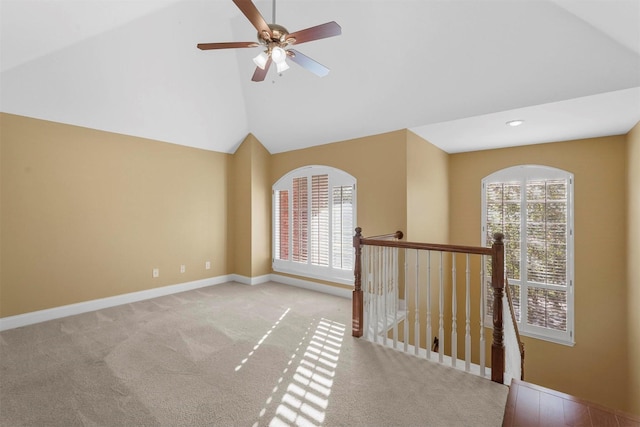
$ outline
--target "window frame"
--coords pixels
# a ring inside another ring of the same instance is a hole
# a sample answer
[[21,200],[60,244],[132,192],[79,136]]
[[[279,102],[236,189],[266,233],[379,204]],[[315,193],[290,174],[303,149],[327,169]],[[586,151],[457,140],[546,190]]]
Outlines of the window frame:
[[[487,199],[486,189],[488,184],[499,183],[520,182],[521,186],[520,213],[520,299],[520,319],[518,326],[521,335],[570,346],[575,345],[575,289],[574,258],[575,254],[574,237],[574,176],[570,172],[548,166],[536,165],[519,165],[497,171],[482,179],[481,188],[482,199],[481,204],[481,223],[482,245],[486,246],[492,244],[487,239]],[[566,224],[567,228],[566,253],[566,331],[560,331],[529,324],[526,322],[528,314],[527,293],[528,288],[541,289],[554,289],[557,285],[535,283],[528,280],[527,264],[527,243],[526,220],[527,216],[526,193],[526,183],[538,180],[555,180],[557,179],[567,180],[567,215]],[[492,327],[492,321],[488,314],[485,317],[485,327]],[[488,287],[490,280],[485,280]]]
[[[295,169],[282,176],[272,187],[272,269],[276,272],[323,280],[353,286],[353,268],[349,269],[333,268],[333,261],[334,216],[332,199],[334,187],[352,186],[352,224],[354,232],[357,222],[357,182],[356,178],[344,171],[333,167],[320,165],[310,165]],[[311,190],[312,184],[312,176],[328,175],[328,217],[329,221],[328,236],[328,266],[316,265],[312,264],[311,232],[312,228],[312,209],[313,199]],[[292,260],[293,256],[293,248],[292,244],[293,230],[292,210],[293,202],[293,180],[299,178],[307,177],[307,218],[306,225],[308,230],[307,247],[307,261],[303,263]],[[280,248],[276,245],[279,238],[278,233],[281,218],[278,216],[276,199],[279,191],[288,191],[288,210],[289,218],[287,222],[289,243],[288,260],[280,259],[275,255],[280,254]],[[343,244],[343,250],[351,250],[352,262],[355,262],[352,244],[352,239],[348,239],[349,243],[349,249]]]

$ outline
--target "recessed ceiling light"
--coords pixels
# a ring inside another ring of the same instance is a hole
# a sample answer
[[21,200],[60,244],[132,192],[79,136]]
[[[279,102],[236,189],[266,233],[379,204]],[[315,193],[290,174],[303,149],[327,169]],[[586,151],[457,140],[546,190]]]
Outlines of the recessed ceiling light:
[[506,125],[510,126],[511,127],[516,127],[522,125],[524,122],[524,120],[512,120],[507,122],[506,121]]

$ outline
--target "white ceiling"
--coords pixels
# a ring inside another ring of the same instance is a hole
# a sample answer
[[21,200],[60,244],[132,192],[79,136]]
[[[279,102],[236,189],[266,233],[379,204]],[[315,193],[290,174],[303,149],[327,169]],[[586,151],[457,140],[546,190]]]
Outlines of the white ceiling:
[[[250,131],[273,153],[407,128],[448,152],[456,152],[627,133],[640,119],[640,0],[278,0],[277,22],[294,31],[334,20],[342,26],[342,36],[301,44],[296,49],[332,69],[329,75],[321,79],[294,64],[280,77],[271,69],[264,83],[250,82],[257,48],[220,51],[199,51],[197,42],[254,41],[256,31],[230,0],[0,0],[0,109],[6,112],[223,152],[233,152]],[[255,1],[266,20],[271,22],[271,1]],[[519,128],[506,127],[504,122],[517,118],[526,120]]]

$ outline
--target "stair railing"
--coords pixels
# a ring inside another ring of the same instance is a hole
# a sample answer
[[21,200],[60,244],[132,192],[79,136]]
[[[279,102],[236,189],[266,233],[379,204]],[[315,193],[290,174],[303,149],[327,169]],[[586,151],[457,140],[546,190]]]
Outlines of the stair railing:
[[[481,268],[479,312],[480,323],[478,340],[480,345],[479,356],[479,374],[484,376],[485,368],[484,328],[485,300],[484,283],[485,265],[484,261],[489,256],[491,261],[491,285],[493,292],[492,310],[493,314],[493,326],[491,350],[491,381],[504,383],[505,358],[503,314],[504,278],[504,253],[503,234],[495,233],[492,247],[480,247],[410,242],[397,240],[403,236],[401,232],[366,238],[362,237],[362,230],[359,226],[353,239],[355,251],[352,332],[353,337],[362,337],[368,327],[365,312],[365,297],[363,290],[363,249],[375,248],[397,250],[405,250],[399,255],[375,255],[384,262],[371,268],[376,261],[366,260],[365,269],[367,290],[371,289],[372,278],[379,276],[396,285],[392,291],[398,304],[402,303],[400,296],[404,296],[404,304],[408,308],[409,304],[416,309],[412,315],[415,322],[413,351],[417,354],[425,354],[428,359],[433,355],[441,364],[445,358],[451,359],[451,365],[458,368],[457,347],[457,277],[456,254],[466,254],[465,282],[466,286],[465,311],[465,370],[470,371],[471,350],[470,321],[470,255],[478,255],[482,257]],[[430,303],[426,305],[426,314],[418,312],[424,298],[429,299],[431,291],[427,291],[425,298],[419,292],[419,277],[426,275],[428,290],[431,282],[431,275],[439,276],[438,333],[432,345]],[[451,341],[449,355],[444,354],[444,282],[444,276],[442,260],[444,252],[452,254],[450,258],[452,264],[451,283],[453,287],[451,291]],[[373,335],[382,335],[386,344],[386,334],[393,334],[393,346],[396,347],[397,330],[389,331],[403,321],[405,331],[401,340],[406,352],[409,340],[409,316],[399,317],[389,325],[385,320],[390,311],[384,311],[383,327]],[[408,278],[414,274],[408,269],[410,255],[407,250],[415,250],[415,284],[410,286]],[[428,273],[420,272],[419,251],[426,251],[429,260],[427,264]],[[440,253],[440,261],[439,272],[431,272],[431,255],[433,251]],[[422,335],[420,322],[423,317],[428,324],[424,349],[419,347]],[[415,297],[407,295],[407,288],[414,286]],[[404,270],[393,263],[398,263],[404,260]],[[375,284],[374,288],[379,289],[379,284]],[[372,328],[376,328],[378,319]],[[389,275],[389,269],[394,272]],[[389,291],[382,292],[386,295]]]

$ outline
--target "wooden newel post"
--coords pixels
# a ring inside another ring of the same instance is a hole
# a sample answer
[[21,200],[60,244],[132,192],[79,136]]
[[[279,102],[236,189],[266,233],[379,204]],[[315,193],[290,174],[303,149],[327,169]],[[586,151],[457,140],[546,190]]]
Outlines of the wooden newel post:
[[355,249],[354,278],[354,288],[352,302],[352,336],[357,337],[361,337],[363,334],[363,294],[361,286],[362,251],[361,247],[362,229],[358,226],[355,230],[356,233],[353,238],[353,245]]
[[492,345],[491,376],[492,381],[502,383],[504,382],[505,353],[504,344],[503,311],[504,279],[504,245],[503,241],[504,235],[501,233],[495,233],[492,248],[493,252],[492,257],[492,274],[493,300],[493,340]]

